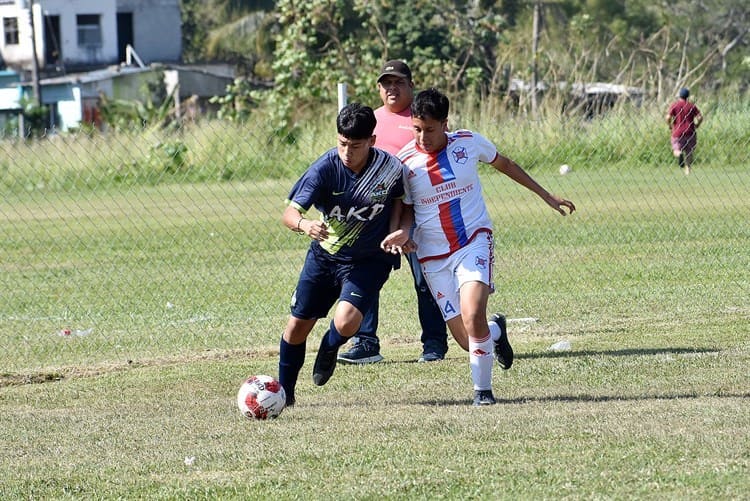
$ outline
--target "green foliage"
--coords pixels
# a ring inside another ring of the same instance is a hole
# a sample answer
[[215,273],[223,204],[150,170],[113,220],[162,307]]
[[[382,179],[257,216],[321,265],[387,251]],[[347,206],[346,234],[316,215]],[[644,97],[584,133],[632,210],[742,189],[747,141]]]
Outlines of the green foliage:
[[[209,2],[217,13],[205,14],[220,43],[222,50],[239,54],[243,61],[237,63],[251,81],[273,79],[272,91],[249,90],[241,92],[268,109],[277,130],[292,132],[322,104],[335,103],[336,83],[348,83],[350,100],[378,103],[374,76],[383,60],[400,57],[412,66],[417,87],[437,86],[453,97],[469,92],[481,97],[505,99],[510,77],[530,81],[532,55],[530,51],[533,2],[441,0],[431,2],[408,0],[397,5],[389,0],[306,0],[298,1],[284,0],[260,7],[252,2]],[[539,78],[546,83],[603,81],[641,87],[663,104],[681,85],[722,93],[745,92],[749,69],[742,64],[743,50],[750,42],[746,28],[750,11],[729,0],[713,0],[701,3],[684,0],[659,4],[648,1],[561,0],[541,3],[540,43],[536,63]],[[529,98],[520,100],[520,113],[529,111]],[[193,2],[189,2],[193,14],[204,11]]]
[[159,143],[151,147],[147,156],[147,161],[154,170],[162,170],[166,173],[173,174],[183,170],[189,169],[186,159],[188,148],[182,141],[174,140],[163,143]]
[[32,99],[25,98],[21,100],[22,112],[24,120],[24,125],[23,136],[26,138],[39,138],[45,134],[48,128],[49,109],[45,106],[41,106]]
[[273,60],[273,48],[270,42],[268,22],[272,20],[272,16],[267,15],[273,8],[274,4],[273,0],[182,0],[183,59],[188,62],[199,62],[209,60],[218,60],[232,63],[247,72],[253,73],[263,67],[265,61]]
[[257,106],[252,96],[254,91],[254,87],[247,79],[241,78],[236,78],[232,84],[227,85],[224,95],[212,97],[209,102],[218,106],[217,118],[224,119],[234,122],[243,122],[248,119],[254,106]]
[[162,87],[155,88],[155,84],[148,84],[143,93],[146,97],[145,101],[135,100],[110,99],[103,94],[100,97],[100,107],[103,120],[107,125],[115,130],[139,130],[150,127],[166,127],[175,123],[174,108],[174,94],[179,91],[176,86],[169,95],[163,96]]
[[474,10],[467,14],[465,5],[459,4],[464,11],[453,9],[445,10],[441,4],[409,1],[399,6],[400,11],[410,15],[391,16],[393,6],[388,0],[346,2],[330,0],[313,0],[301,2],[285,0],[277,3],[278,29],[273,61],[274,91],[255,93],[256,98],[274,111],[279,128],[294,127],[306,113],[323,103],[335,102],[337,83],[346,81],[350,86],[350,98],[373,103],[377,98],[374,78],[380,65],[387,57],[407,60],[413,68],[415,81],[452,90],[465,89],[483,90],[495,69],[494,48],[499,40],[503,20],[500,16]]

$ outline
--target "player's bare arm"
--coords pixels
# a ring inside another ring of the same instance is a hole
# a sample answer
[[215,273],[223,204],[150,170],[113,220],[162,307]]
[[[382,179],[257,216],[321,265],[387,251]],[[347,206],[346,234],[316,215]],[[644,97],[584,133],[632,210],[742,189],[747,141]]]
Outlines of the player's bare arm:
[[393,232],[399,229],[401,221],[403,210],[404,205],[402,199],[395,199],[393,202],[393,207],[389,223],[389,232]]
[[329,237],[327,227],[323,221],[309,219],[293,205],[288,205],[285,210],[282,217],[282,221],[285,226],[293,231],[304,234],[315,240],[322,241]]
[[524,171],[520,166],[510,159],[501,155],[499,153],[491,164],[498,171],[506,175],[514,181],[532,191],[545,201],[548,205],[564,216],[567,215],[565,208],[571,213],[575,211],[575,205],[570,201],[554,195],[548,192]]
[[403,254],[416,251],[417,247],[416,243],[410,238],[410,231],[414,221],[413,206],[402,203],[401,216],[397,225],[391,225],[392,232],[381,242],[380,247],[386,252]]

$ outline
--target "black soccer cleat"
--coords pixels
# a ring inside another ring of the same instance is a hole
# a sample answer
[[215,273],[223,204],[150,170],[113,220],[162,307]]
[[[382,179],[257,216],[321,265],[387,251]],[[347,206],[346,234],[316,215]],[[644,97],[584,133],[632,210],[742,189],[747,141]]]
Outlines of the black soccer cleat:
[[494,354],[498,364],[503,370],[507,370],[511,368],[513,362],[514,356],[513,350],[508,340],[505,315],[500,314],[493,314],[489,321],[490,322],[494,322],[499,326],[501,333],[499,339],[494,342]]
[[326,350],[323,346],[327,332],[321,341],[321,345],[319,348],[313,368],[313,383],[317,386],[321,386],[325,385],[333,374],[337,361],[338,348]]
[[495,399],[491,390],[475,390],[474,393],[473,406],[485,406],[497,404]]

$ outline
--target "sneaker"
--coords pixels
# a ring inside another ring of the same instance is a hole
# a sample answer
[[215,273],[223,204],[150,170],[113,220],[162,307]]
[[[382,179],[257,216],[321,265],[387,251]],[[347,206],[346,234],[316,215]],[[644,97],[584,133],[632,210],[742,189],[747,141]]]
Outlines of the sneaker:
[[503,370],[507,370],[511,368],[514,356],[513,350],[508,340],[505,315],[500,314],[493,314],[489,321],[497,323],[500,329],[501,334],[498,340],[494,342],[494,354],[498,364]]
[[313,381],[316,386],[321,386],[325,385],[333,374],[335,369],[337,360],[338,348],[327,350],[323,349],[323,340],[320,345],[313,368]]
[[496,404],[496,400],[493,395],[492,390],[475,390],[474,395],[473,406],[483,406],[492,405]]
[[353,364],[362,365],[380,362],[384,358],[379,352],[379,345],[367,339],[359,339],[361,340],[347,351],[338,355],[337,360],[343,364]]
[[444,359],[444,355],[437,352],[424,352],[417,361],[419,363],[430,362],[441,361]]

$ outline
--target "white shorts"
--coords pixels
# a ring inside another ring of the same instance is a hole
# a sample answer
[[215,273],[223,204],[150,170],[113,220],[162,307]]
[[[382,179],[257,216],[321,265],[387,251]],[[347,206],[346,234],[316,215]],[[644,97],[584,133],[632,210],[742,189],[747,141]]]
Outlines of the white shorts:
[[493,273],[494,257],[494,240],[492,234],[488,232],[481,232],[471,242],[446,258],[426,261],[421,264],[425,278],[442,313],[445,321],[460,315],[460,299],[459,292],[462,285],[468,282],[477,281],[487,284],[494,293]]

